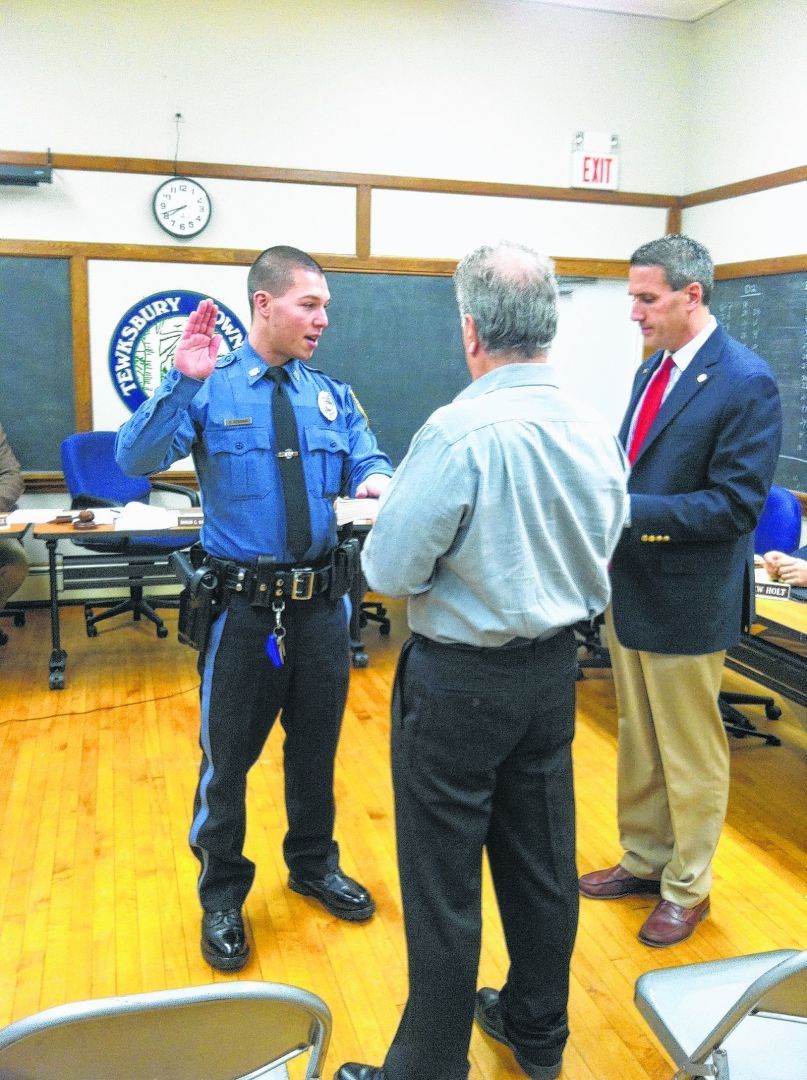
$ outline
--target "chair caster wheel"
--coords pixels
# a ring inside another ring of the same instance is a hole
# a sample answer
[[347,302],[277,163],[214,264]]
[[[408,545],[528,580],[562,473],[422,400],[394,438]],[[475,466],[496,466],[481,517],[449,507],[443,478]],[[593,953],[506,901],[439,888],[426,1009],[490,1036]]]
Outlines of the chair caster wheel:
[[781,708],[776,705],[771,706],[766,706],[765,711],[767,719],[772,720],[776,720],[780,719],[782,712]]
[[16,613],[13,617],[13,625],[17,628],[23,627],[25,624],[25,613]]
[[353,656],[353,666],[357,668],[364,668],[368,667],[369,659],[367,652],[356,652]]
[[385,637],[390,635],[391,630],[391,626],[387,623],[383,623],[379,628],[379,634]]
[[87,625],[86,630],[88,638],[94,638],[98,636],[97,628],[93,625]]
[[64,688],[64,672],[52,672],[49,677],[49,688],[52,690],[60,690]]
[[163,626],[158,626],[156,632],[158,638],[163,639],[168,638],[168,629]]

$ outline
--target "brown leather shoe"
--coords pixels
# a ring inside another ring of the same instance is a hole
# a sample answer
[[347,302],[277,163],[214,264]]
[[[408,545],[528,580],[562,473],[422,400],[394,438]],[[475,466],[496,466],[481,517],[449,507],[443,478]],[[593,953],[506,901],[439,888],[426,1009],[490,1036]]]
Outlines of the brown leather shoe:
[[579,890],[582,895],[595,899],[613,899],[636,895],[660,895],[660,881],[639,878],[632,875],[620,865],[616,866],[586,874],[579,878]]
[[709,914],[710,908],[709,897],[689,910],[668,900],[660,900],[641,928],[638,935],[640,941],[649,946],[660,948],[670,946],[683,941],[690,937],[699,923]]

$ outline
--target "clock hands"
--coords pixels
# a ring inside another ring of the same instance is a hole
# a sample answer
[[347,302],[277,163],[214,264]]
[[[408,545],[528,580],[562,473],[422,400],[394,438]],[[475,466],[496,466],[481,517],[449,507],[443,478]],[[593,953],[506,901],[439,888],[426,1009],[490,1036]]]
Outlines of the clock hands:
[[164,213],[164,217],[169,217],[177,213],[182,210],[186,209],[187,204],[177,207],[171,210]]

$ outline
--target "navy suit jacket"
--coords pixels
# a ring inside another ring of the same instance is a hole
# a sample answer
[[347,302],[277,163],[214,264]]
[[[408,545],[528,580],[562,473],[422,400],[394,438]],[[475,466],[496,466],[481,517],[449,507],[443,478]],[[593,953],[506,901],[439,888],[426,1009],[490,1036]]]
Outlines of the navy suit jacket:
[[[699,656],[734,646],[753,616],[753,534],[773,478],[781,441],[781,409],[776,381],[765,362],[717,326],[667,396],[633,465],[628,482],[631,524],[623,533],[612,561],[612,610],[617,638],[628,649]],[[625,447],[635,406],[663,355],[660,351],[640,366],[619,436]]]

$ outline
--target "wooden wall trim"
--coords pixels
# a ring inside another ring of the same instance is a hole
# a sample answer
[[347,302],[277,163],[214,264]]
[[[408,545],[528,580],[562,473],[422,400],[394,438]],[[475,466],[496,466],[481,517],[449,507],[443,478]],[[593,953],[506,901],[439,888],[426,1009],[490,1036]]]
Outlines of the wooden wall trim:
[[807,254],[796,255],[722,264],[715,267],[715,278],[719,280],[750,276],[761,276],[795,272],[807,270]]
[[176,173],[215,179],[314,185],[501,197],[645,207],[667,208],[673,214],[687,208],[807,181],[807,165],[797,167],[681,196],[617,191],[596,191],[548,186],[432,178],[410,177],[223,163],[57,153],[45,154],[0,149],[0,162],[8,164],[50,165],[55,169],[168,176]]
[[807,181],[807,165],[805,165],[714,188],[692,193],[681,198],[680,203],[683,209],[714,202],[730,199]]
[[0,150],[0,162],[8,164],[51,165],[56,169],[169,176],[176,173],[202,178],[380,189],[452,194],[464,194],[544,200],[665,208],[677,202],[677,197],[672,195],[590,190],[508,183],[394,176],[379,174],[346,173],[218,163],[185,161],[174,162],[167,159],[146,159],[65,154],[55,153],[48,158],[41,154]]
[[[26,494],[65,494],[67,490],[63,474],[59,472],[23,472]],[[192,488],[198,490],[198,479],[195,473],[191,471],[167,471],[153,475],[152,479],[164,481]],[[91,430],[87,428],[77,428],[77,430]]]
[[675,235],[681,233],[682,225],[682,212],[680,202],[669,208],[667,213],[666,230],[666,235]]
[[73,358],[75,424],[77,431],[91,430],[92,425],[89,330],[87,313],[89,309],[87,259],[82,255],[73,255],[69,261]]
[[372,189],[367,185],[359,185],[356,190],[356,256],[360,259],[368,259],[371,254],[371,246],[372,226],[371,222],[372,204]]
[[[149,245],[85,243],[72,241],[0,240],[0,255],[68,259],[161,262],[219,265],[250,266],[260,251],[210,248],[182,248]],[[456,270],[457,259],[368,256],[362,257],[329,253],[312,252],[313,257],[328,271],[346,271],[377,273],[449,276]],[[577,258],[558,256],[554,258],[557,274],[564,276],[627,278],[627,260]]]

